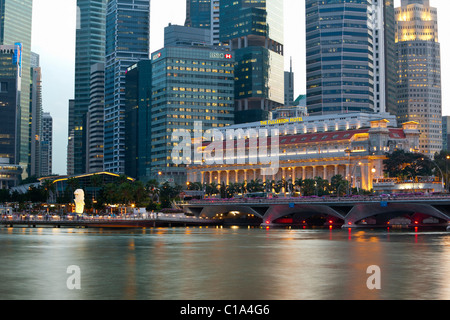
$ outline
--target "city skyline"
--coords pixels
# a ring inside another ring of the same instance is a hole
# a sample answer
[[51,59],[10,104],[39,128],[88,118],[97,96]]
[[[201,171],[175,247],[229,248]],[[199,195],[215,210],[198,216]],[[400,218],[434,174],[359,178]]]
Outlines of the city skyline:
[[[33,8],[33,22],[32,51],[38,53],[41,57],[43,77],[43,110],[51,113],[54,119],[54,174],[66,174],[68,106],[69,99],[73,99],[74,83],[75,42],[76,18],[76,0],[57,1],[53,0],[35,0]],[[284,0],[285,8],[291,8],[285,11],[285,55],[285,70],[289,70],[289,61],[292,56],[295,77],[295,96],[306,93],[305,28],[305,6],[304,1],[292,0]],[[183,25],[186,19],[185,0],[177,0],[163,1],[152,1],[151,28],[151,53],[163,47],[164,29],[169,23]],[[441,18],[450,4],[441,0],[435,0],[430,3],[438,9],[439,26],[441,30],[445,30],[448,22]],[[450,108],[445,106],[447,97],[445,90],[447,65],[445,59],[442,63],[443,107],[443,115],[450,114]],[[449,52],[450,42],[445,40],[446,34],[442,32],[440,37],[442,56]],[[395,0],[395,7],[400,6],[400,0]],[[50,15],[49,12],[58,12],[58,15]],[[174,12],[173,7],[180,8]]]

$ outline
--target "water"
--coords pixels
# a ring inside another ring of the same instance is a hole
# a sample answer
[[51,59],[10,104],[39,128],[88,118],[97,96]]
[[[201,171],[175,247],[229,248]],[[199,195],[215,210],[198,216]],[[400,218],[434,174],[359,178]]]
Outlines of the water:
[[[18,299],[101,300],[111,299],[194,300],[278,300],[417,299],[450,300],[450,233],[376,230],[301,230],[246,228],[175,228],[118,230],[100,229],[2,228],[0,232],[0,300]],[[368,289],[366,282],[371,275],[366,272],[370,265],[380,266],[381,289]],[[67,285],[69,265],[79,267],[79,289],[70,290]]]

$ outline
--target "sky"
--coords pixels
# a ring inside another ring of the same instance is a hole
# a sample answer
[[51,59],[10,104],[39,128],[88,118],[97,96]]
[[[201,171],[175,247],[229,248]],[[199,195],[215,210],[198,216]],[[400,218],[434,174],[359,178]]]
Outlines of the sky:
[[[43,84],[42,94],[44,112],[50,112],[53,118],[53,173],[62,175],[66,174],[67,145],[68,129],[68,101],[74,97],[74,72],[75,50],[76,16],[76,0],[33,0],[33,11],[32,51],[40,55],[40,62],[42,70]],[[285,70],[289,70],[289,61],[292,56],[296,96],[306,93],[305,56],[305,27],[304,0],[284,0],[285,17],[284,24],[285,31],[284,40]],[[163,39],[164,29],[169,23],[183,25],[185,20],[186,0],[151,0],[150,52],[154,52],[163,46]],[[438,9],[441,50],[441,57],[446,57],[450,55],[450,35],[443,30],[450,30],[450,20],[445,19],[445,13],[450,11],[450,0],[431,0],[431,5]],[[450,58],[441,60],[443,108],[443,115],[450,115],[450,93],[446,94],[446,88],[450,83]],[[400,0],[393,0],[396,7],[400,5]]]

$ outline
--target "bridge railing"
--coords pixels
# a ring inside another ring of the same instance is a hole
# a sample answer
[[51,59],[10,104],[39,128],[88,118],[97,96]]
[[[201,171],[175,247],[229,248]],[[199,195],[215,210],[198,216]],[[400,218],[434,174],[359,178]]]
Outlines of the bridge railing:
[[275,204],[298,203],[317,203],[324,202],[322,203],[339,202],[369,202],[392,201],[409,201],[432,200],[450,200],[450,195],[444,194],[446,195],[393,195],[371,196],[367,196],[331,197],[323,196],[325,197],[303,197],[281,198],[244,198],[216,199],[208,199],[184,201],[176,202],[180,206],[200,204],[202,205],[207,204],[255,204],[266,203]]

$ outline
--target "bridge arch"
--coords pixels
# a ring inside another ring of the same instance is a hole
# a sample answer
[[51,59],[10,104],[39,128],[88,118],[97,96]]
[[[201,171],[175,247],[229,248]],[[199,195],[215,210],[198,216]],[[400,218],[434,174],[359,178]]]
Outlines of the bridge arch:
[[271,206],[263,218],[263,225],[269,225],[278,219],[287,216],[295,214],[299,214],[306,219],[314,215],[331,216],[338,219],[344,221],[345,217],[340,213],[335,210],[329,206],[325,205],[301,204],[296,204],[292,206],[288,205],[279,205]]
[[356,225],[363,220],[372,217],[378,217],[378,220],[385,223],[394,217],[399,217],[406,214],[410,215],[415,214],[422,214],[445,221],[450,221],[450,217],[431,205],[411,203],[390,203],[385,207],[380,206],[380,204],[371,203],[365,204],[355,204],[348,214],[345,217],[345,222],[344,226]]

